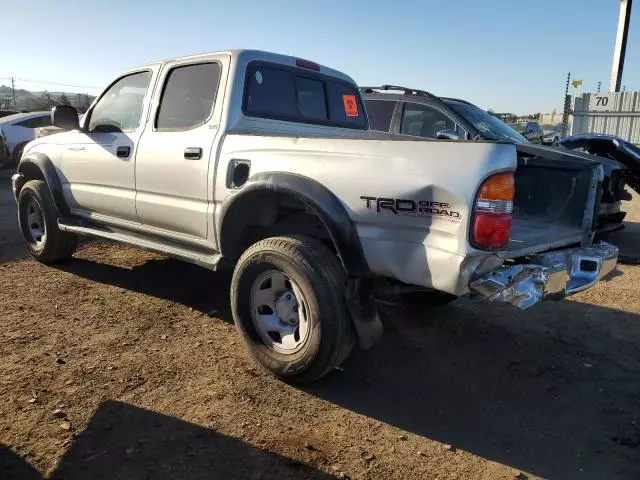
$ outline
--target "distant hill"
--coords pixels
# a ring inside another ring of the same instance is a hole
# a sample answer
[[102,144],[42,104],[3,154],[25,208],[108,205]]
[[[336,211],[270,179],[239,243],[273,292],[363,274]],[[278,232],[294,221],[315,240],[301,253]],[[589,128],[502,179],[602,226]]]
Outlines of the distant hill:
[[[46,91],[38,92],[33,92],[23,89],[15,89],[16,103],[16,111],[29,111],[48,110],[56,105],[65,104],[74,106],[79,112],[84,113],[95,97],[91,95],[66,92],[50,92]],[[13,97],[13,91],[10,86],[0,85],[0,110],[14,110]]]

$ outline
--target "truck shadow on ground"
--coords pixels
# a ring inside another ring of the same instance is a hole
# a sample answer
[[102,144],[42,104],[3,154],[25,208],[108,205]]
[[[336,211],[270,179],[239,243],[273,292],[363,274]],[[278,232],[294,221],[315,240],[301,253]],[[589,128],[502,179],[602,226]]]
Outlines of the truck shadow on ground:
[[[58,466],[48,478],[52,480],[93,479],[190,479],[308,479],[329,480],[335,477],[290,459],[257,448],[241,440],[229,437],[209,429],[124,403],[108,400],[99,406],[86,429],[78,434],[61,459]],[[42,476],[36,470],[6,447],[0,446],[0,470],[2,479],[29,480],[43,480]]]
[[[572,301],[548,302],[523,313],[505,306],[459,300],[448,306],[412,312],[400,307],[383,307],[384,337],[371,351],[356,351],[339,372],[305,388],[307,392],[348,409],[402,429],[506,465],[549,478],[633,478],[640,460],[640,315]],[[96,281],[181,303],[203,312],[215,311],[215,317],[232,322],[228,298],[229,272],[215,273],[173,260],[152,260],[130,270],[79,259],[64,267],[65,271]]]
[[93,261],[82,258],[75,258],[72,262],[56,267],[62,270],[96,282],[113,285],[128,290],[176,302],[205,314],[215,314],[216,317],[232,323],[231,309],[229,303],[229,286],[231,281],[232,271],[225,269],[215,272],[171,258],[150,260],[132,268],[125,268]]

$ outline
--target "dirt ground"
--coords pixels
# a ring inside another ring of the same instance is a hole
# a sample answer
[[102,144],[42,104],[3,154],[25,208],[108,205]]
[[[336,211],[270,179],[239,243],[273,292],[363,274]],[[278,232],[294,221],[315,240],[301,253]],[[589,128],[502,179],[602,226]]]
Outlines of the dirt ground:
[[[408,479],[640,479],[640,266],[623,266],[607,281],[567,301],[544,304],[526,312],[464,300],[416,314],[397,307],[384,309],[385,334],[381,342],[369,351],[356,351],[341,369],[309,388],[293,388],[271,377],[249,359],[233,326],[228,303],[229,273],[214,273],[159,256],[112,244],[93,241],[82,246],[72,263],[55,269],[25,259],[15,226],[15,211],[6,174],[0,174],[0,344],[0,479],[291,479],[295,478]],[[640,200],[636,198],[629,224],[640,221]]]

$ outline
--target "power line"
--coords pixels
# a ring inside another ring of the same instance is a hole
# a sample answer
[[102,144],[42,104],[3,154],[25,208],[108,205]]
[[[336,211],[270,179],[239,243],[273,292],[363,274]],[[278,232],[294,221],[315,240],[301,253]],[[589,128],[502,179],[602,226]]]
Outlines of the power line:
[[0,77],[0,79],[7,80],[15,80],[32,83],[57,86],[78,88],[101,89],[102,87],[93,86],[61,83],[30,79],[18,77]]

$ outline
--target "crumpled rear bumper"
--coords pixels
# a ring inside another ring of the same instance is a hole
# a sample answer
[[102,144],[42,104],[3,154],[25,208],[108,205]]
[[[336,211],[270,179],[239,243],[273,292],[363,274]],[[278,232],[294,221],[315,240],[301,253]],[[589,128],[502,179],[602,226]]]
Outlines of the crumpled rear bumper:
[[521,309],[526,309],[546,298],[558,299],[589,288],[616,268],[618,256],[618,248],[613,245],[603,242],[598,245],[555,251],[532,256],[528,264],[518,264],[506,266],[471,281],[470,288],[473,296],[485,298],[490,301],[511,303]]

